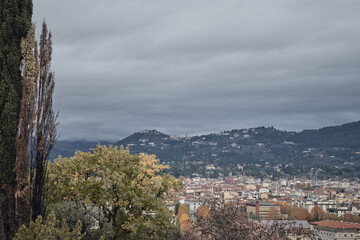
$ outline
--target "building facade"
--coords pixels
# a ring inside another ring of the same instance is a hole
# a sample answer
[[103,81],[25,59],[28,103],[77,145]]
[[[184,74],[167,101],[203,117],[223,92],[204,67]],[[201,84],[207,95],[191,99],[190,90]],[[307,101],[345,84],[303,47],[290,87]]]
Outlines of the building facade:
[[319,222],[314,222],[310,223],[313,227],[315,234],[315,239],[318,240],[360,240],[360,223],[354,223],[338,221],[317,221]]

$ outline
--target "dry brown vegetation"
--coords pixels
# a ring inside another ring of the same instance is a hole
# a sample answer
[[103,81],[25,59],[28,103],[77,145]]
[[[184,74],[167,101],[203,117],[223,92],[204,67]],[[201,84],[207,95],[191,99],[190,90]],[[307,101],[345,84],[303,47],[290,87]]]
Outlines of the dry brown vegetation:
[[270,226],[264,225],[253,219],[249,218],[244,207],[238,202],[234,202],[226,205],[223,199],[214,199],[205,204],[205,208],[209,209],[209,216],[205,218],[198,218],[198,220],[191,231],[186,232],[183,236],[184,239],[192,240],[217,239],[227,240],[234,239],[242,239],[255,240],[259,239],[278,240],[287,240],[289,235],[296,236],[311,236],[312,232],[309,230],[301,228],[295,228],[293,222],[281,223],[275,222]]

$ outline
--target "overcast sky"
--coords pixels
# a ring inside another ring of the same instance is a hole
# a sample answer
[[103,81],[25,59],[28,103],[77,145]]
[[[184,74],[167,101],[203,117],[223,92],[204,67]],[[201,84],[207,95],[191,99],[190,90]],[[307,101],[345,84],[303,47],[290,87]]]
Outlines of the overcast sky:
[[56,84],[54,100],[56,108],[60,113],[59,122],[60,139],[118,140],[143,129],[156,129],[165,133],[178,136],[193,135],[235,129],[263,126],[273,126],[279,129],[296,131],[317,128],[360,120],[360,0],[317,0],[249,1],[219,0],[89,0],[34,0],[34,20],[37,24],[39,33],[44,18],[53,34],[53,66]]

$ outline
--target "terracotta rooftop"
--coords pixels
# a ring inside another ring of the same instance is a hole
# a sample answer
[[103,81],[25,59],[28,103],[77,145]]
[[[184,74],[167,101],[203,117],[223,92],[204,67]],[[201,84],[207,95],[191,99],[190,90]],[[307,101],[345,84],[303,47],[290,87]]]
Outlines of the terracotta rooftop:
[[325,221],[311,222],[310,224],[319,226],[324,227],[342,229],[356,229],[360,230],[360,223],[345,222],[339,221],[327,221],[329,220]]

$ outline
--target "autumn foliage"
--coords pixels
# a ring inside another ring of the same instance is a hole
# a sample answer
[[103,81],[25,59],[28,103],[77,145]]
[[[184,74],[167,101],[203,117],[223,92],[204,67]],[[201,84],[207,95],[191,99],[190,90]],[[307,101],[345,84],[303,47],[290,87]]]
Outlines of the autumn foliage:
[[191,231],[193,226],[189,216],[189,209],[186,205],[182,204],[179,207],[177,218],[177,224],[181,234],[183,234],[189,231]]
[[310,212],[312,216],[312,221],[321,221],[325,219],[326,217],[326,212],[319,206],[317,205],[313,207]]
[[356,216],[350,213],[345,213],[337,220],[339,220],[347,222],[360,222],[360,216]]
[[269,219],[274,220],[280,219],[280,213],[279,209],[273,206],[272,205],[269,209]]
[[178,217],[182,217],[180,216],[185,213],[186,214],[188,215],[189,213],[189,209],[186,205],[182,204],[179,206],[178,213]]
[[350,213],[346,213],[339,217],[337,215],[326,212],[325,212],[321,206],[317,205],[312,208],[310,212],[307,209],[295,206],[293,206],[289,204],[280,204],[280,209],[282,214],[288,214],[288,219],[293,220],[306,220],[310,222],[313,221],[332,220],[337,221],[356,222],[360,222],[360,217],[354,215]]
[[80,201],[102,210],[105,217],[111,224],[115,239],[171,239],[175,229],[170,211],[166,206],[166,201],[172,201],[177,195],[181,187],[181,182],[169,174],[159,174],[169,167],[159,163],[155,156],[146,154],[134,155],[130,154],[128,150],[111,146],[107,147],[98,145],[92,152],[77,152],[74,157],[57,159],[48,167],[49,175],[47,185],[47,203],[52,204],[60,203],[65,200],[70,201]]
[[184,213],[180,216],[179,220],[180,232],[180,233],[184,233],[188,231],[191,231],[192,227],[192,224],[188,214]]
[[183,234],[189,232],[193,231],[192,230],[193,225],[192,224],[190,220],[191,219],[187,219],[183,221],[180,225],[180,233]]
[[210,209],[209,209],[203,205],[202,205],[198,207],[196,211],[196,215],[195,213],[196,218],[198,221],[205,220],[210,216]]
[[296,220],[305,220],[310,221],[312,220],[312,216],[308,210],[304,208],[298,207],[293,207],[290,213],[290,218]]
[[[209,209],[207,218],[197,221],[193,227],[192,231],[186,232],[183,236],[184,239],[191,240],[219,239],[224,240],[243,239],[252,240],[264,239],[271,240],[288,240],[287,233],[290,233],[294,236],[311,236],[311,232],[301,228],[289,228],[283,224],[273,224],[270,226],[264,225],[253,219],[249,218],[245,208],[238,202],[234,202],[226,205],[223,199],[214,199],[204,204],[206,208]],[[199,211],[206,210],[204,209]]]

